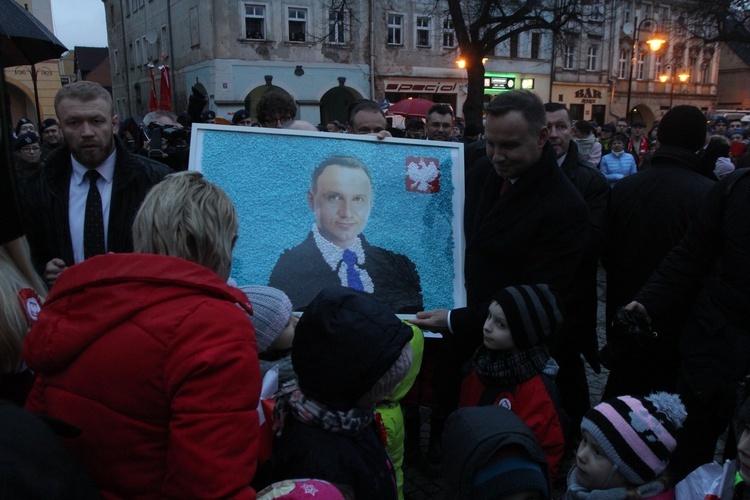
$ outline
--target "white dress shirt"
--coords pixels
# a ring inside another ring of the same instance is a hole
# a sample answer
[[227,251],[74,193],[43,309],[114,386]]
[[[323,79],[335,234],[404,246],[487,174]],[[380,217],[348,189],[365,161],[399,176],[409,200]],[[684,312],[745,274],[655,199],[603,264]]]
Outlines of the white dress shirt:
[[[74,262],[78,263],[84,261],[84,246],[83,239],[86,204],[89,188],[89,181],[84,177],[88,169],[79,163],[71,155],[72,171],[70,182],[68,214],[71,240],[73,250]],[[108,246],[108,222],[109,218],[116,151],[115,151],[95,170],[102,176],[95,182],[101,196],[105,239],[105,250]]]

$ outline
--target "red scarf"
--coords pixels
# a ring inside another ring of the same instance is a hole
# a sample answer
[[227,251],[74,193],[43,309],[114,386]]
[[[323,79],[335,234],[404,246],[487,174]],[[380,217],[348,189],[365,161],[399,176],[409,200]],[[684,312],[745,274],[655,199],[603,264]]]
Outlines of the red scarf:
[[[643,160],[645,154],[648,152],[649,148],[648,142],[645,136],[641,136],[641,138],[638,150],[637,161],[637,165],[640,166]],[[633,137],[631,136],[628,143],[627,148],[627,152],[633,152]]]

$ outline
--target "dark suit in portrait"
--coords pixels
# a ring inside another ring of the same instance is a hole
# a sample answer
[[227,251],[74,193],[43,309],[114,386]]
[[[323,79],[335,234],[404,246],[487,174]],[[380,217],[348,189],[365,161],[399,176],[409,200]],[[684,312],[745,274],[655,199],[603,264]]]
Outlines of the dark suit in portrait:
[[[275,265],[270,277],[269,286],[281,289],[288,295],[295,309],[304,308],[323,288],[334,285],[347,285],[340,277],[346,275],[345,262],[339,258],[337,264],[330,260],[334,267],[326,260],[311,231],[306,239],[294,248],[284,251]],[[369,276],[370,281],[363,277],[366,287],[371,285],[373,294],[387,304],[397,313],[415,313],[423,309],[423,302],[420,281],[415,265],[408,257],[369,244],[363,235],[359,235],[360,244],[364,257],[364,262],[357,262],[357,267]]]

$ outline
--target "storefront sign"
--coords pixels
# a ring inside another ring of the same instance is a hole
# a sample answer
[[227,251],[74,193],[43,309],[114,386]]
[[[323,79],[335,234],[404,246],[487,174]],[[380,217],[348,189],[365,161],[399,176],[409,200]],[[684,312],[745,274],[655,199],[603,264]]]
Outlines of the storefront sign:
[[584,88],[586,89],[580,89],[575,92],[575,98],[580,99],[582,103],[596,103],[596,100],[602,98],[602,92],[596,89]]
[[458,83],[443,83],[445,82],[429,83],[389,82],[386,82],[385,87],[385,92],[394,92],[403,93],[410,92],[433,93],[456,93],[458,88]]

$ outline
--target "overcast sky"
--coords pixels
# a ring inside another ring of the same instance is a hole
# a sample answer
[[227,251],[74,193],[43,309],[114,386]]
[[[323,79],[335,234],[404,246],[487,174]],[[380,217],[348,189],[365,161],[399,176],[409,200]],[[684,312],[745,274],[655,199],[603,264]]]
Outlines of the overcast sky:
[[56,37],[68,48],[72,49],[76,46],[107,47],[107,37],[105,15],[105,4],[100,0],[51,0],[52,14]]

